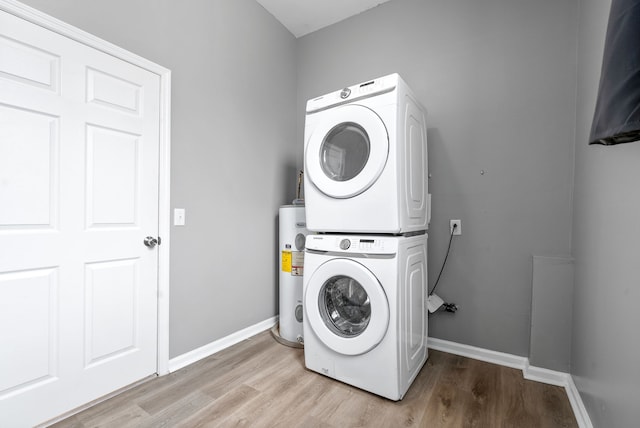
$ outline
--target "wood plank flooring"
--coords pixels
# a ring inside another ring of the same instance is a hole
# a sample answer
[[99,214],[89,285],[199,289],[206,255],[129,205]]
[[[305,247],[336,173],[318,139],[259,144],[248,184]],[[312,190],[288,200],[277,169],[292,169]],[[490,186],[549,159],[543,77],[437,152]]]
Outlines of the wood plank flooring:
[[266,331],[251,338],[178,371],[149,381],[60,422],[52,426],[77,428],[92,427],[318,427],[326,428],[363,427],[577,427],[565,389],[523,379],[521,371],[492,364],[431,350],[429,360],[402,401],[393,402],[341,383],[305,369],[303,351],[279,344]]

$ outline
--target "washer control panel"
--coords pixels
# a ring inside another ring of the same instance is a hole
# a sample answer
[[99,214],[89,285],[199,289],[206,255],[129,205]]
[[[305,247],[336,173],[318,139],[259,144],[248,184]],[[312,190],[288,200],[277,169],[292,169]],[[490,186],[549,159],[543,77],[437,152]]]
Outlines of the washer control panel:
[[308,235],[306,242],[306,250],[350,254],[395,254],[398,250],[398,243],[400,238],[391,236],[349,235]]
[[360,239],[358,245],[359,243],[359,249],[363,251],[364,252],[375,250],[377,249],[384,250],[384,241],[382,240],[370,239]]
[[367,237],[364,236],[360,237],[350,237],[350,252],[357,253],[373,254],[394,253],[392,242],[397,242],[395,241],[389,242],[389,238]]

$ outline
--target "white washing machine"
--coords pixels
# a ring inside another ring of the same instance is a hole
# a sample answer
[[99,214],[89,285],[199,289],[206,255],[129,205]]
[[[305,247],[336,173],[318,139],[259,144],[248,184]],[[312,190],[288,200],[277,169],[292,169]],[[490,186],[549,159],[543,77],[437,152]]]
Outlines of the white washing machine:
[[306,108],[304,147],[306,216],[308,230],[322,232],[383,233],[401,234],[427,229],[430,215],[428,185],[426,114],[408,87],[397,73],[380,78],[348,87],[308,101]]
[[305,364],[307,368],[340,381],[393,400],[401,400],[427,359],[427,235],[403,236],[331,235],[308,235],[306,244],[303,304],[304,309],[303,326],[305,342]]

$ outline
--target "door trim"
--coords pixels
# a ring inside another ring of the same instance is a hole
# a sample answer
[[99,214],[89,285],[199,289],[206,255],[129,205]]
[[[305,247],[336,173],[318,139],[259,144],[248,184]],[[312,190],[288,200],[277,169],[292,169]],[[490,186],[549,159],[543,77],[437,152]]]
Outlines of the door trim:
[[158,375],[164,375],[169,373],[169,314],[170,220],[170,152],[171,74],[170,70],[97,37],[15,0],[0,0],[0,10],[1,10],[95,49],[130,63],[158,75],[160,79],[160,122],[159,137],[160,141],[159,176],[159,234],[162,238],[162,243],[158,248],[158,308],[157,371]]

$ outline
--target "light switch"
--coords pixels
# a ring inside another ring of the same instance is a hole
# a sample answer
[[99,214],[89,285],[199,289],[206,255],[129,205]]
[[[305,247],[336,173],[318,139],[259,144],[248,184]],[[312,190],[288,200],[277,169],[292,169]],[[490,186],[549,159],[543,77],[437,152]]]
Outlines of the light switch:
[[185,224],[185,216],[186,214],[185,209],[181,208],[175,208],[174,211],[174,226],[184,226]]

